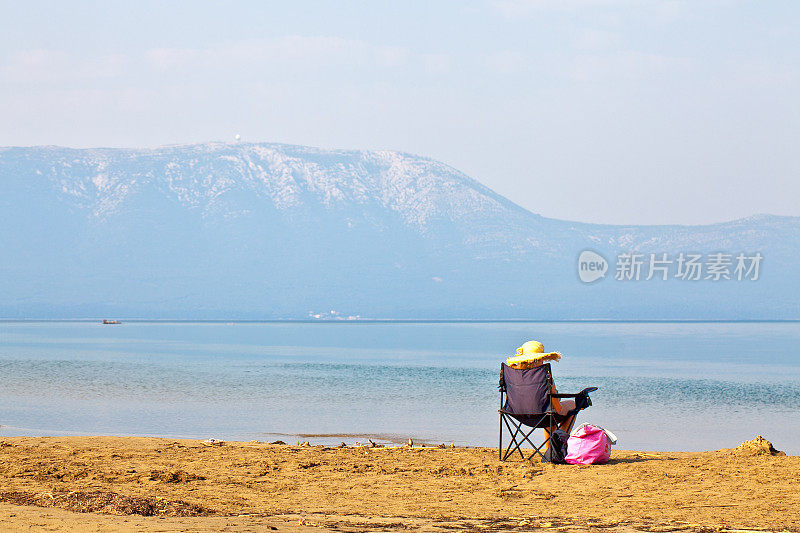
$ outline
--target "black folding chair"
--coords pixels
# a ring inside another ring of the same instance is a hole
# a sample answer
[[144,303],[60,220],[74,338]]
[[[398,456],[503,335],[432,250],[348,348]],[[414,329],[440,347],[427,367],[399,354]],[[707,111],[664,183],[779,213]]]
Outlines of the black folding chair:
[[[547,449],[550,437],[560,424],[570,417],[575,417],[579,411],[591,405],[588,393],[593,392],[597,387],[587,388],[576,394],[552,394],[553,386],[550,364],[546,363],[531,369],[515,369],[501,362],[501,369],[499,389],[501,398],[499,411],[500,419],[499,454],[500,460],[504,461],[517,451],[523,459],[533,459],[537,454],[544,460],[543,451]],[[552,409],[552,398],[576,398],[576,408],[562,415]],[[543,443],[537,446],[529,438],[538,427],[548,431]],[[503,446],[503,435],[504,425],[512,439],[504,453]],[[520,447],[526,442],[533,448],[533,452],[527,458]]]

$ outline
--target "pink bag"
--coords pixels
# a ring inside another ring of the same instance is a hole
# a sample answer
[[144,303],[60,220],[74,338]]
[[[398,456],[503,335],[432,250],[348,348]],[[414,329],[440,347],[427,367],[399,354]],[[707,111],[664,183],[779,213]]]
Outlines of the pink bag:
[[610,440],[604,429],[587,424],[581,427],[571,436],[567,439],[567,453],[565,459],[568,464],[579,464],[583,465],[594,464],[603,464],[607,463],[610,457]]

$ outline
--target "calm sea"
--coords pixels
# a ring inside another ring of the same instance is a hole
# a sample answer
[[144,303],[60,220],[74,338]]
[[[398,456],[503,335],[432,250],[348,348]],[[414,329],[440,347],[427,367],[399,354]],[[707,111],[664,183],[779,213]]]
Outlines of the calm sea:
[[500,362],[526,340],[535,339],[566,356],[553,366],[557,386],[561,392],[576,392],[587,386],[598,386],[593,405],[578,418],[616,432],[621,449],[701,451],[733,446],[760,433],[786,452],[800,455],[800,323],[220,323],[130,322],[112,326],[91,322],[1,322],[0,331],[0,435],[136,435],[243,440],[308,440],[314,443],[365,442],[367,437],[386,442],[416,440],[461,445],[496,445],[498,426],[497,380]]

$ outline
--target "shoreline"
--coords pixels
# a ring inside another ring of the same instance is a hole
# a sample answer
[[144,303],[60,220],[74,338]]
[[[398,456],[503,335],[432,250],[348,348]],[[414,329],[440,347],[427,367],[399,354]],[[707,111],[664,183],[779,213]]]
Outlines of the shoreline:
[[[177,434],[110,432],[83,432],[79,430],[46,430],[0,424],[0,443],[5,439],[70,439],[93,438],[124,439],[155,439],[199,442],[209,439],[232,443],[262,444],[266,445],[278,442],[288,446],[297,446],[306,443],[314,447],[353,447],[368,446],[372,443],[388,448],[405,448],[410,439],[416,447],[474,449],[497,449],[497,434],[488,440],[459,440],[438,435],[390,432],[308,432],[298,433],[271,431],[226,434],[225,432],[211,432],[202,434],[184,433]],[[664,445],[653,447],[646,446],[625,448],[625,453],[713,453],[725,448],[708,447],[691,449],[678,449]],[[799,453],[784,439],[775,441],[779,449],[786,455],[800,457]],[[542,437],[540,432],[536,432],[534,439]],[[509,437],[504,434],[504,442]],[[616,444],[611,450],[617,450]]]
[[298,318],[256,319],[198,319],[176,318],[127,318],[123,316],[115,318],[113,323],[103,324],[104,317],[74,318],[0,318],[0,323],[97,323],[101,325],[121,325],[125,323],[198,324],[214,324],[225,325],[248,324],[411,324],[478,324],[529,323],[534,324],[565,323],[569,324],[598,323],[670,324],[675,323],[697,324],[712,323],[727,324],[750,323],[800,323],[800,318],[768,319],[717,319],[689,318],[679,319],[675,318],[653,319],[578,318],[566,319],[534,319],[522,318],[500,319],[451,318],[439,319],[411,318],[306,319]]
[[287,445],[252,442],[228,442],[210,445],[198,440],[133,437],[1,437],[0,442],[0,521],[14,530],[32,527],[132,530],[252,531],[274,529],[285,531],[382,531],[400,529],[427,531],[468,530],[573,531],[729,531],[746,529],[800,531],[800,457],[771,455],[763,449],[727,449],[708,452],[644,452],[613,450],[610,464],[593,466],[553,465],[516,460],[500,463],[496,448],[355,446]]

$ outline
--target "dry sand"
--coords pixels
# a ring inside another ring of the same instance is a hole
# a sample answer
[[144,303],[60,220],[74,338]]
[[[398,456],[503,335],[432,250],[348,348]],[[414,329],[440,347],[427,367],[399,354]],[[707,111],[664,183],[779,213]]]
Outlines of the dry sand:
[[24,438],[0,438],[0,530],[96,531],[455,531],[719,531],[753,530],[800,531],[800,457],[773,455],[765,442],[754,442],[739,449],[699,453],[653,453],[613,451],[611,464],[600,466],[549,465],[519,461],[499,462],[496,448],[340,448],[254,443],[228,443],[209,447],[198,441],[145,438],[94,437]]

